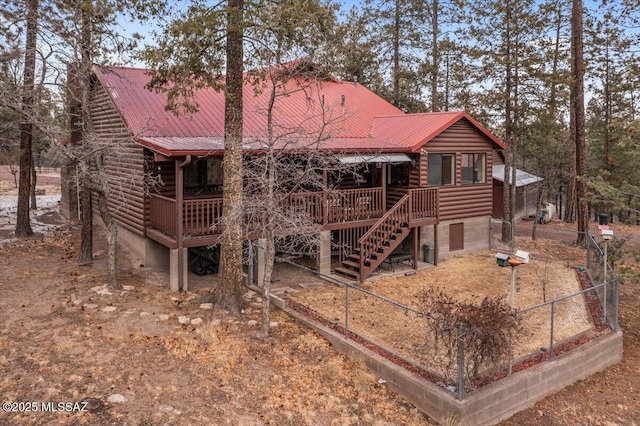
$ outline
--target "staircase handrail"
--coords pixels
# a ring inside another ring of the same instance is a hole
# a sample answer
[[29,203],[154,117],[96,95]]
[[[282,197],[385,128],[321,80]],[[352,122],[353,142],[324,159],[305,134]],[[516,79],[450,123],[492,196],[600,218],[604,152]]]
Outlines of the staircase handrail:
[[[384,224],[391,223],[390,220],[393,217],[408,224],[409,220],[409,210],[407,207],[409,203],[410,195],[406,194],[389,210],[374,224],[371,227],[358,241],[360,257],[360,267],[361,275],[364,270],[364,263],[366,259],[369,259],[374,250],[379,248],[383,241],[387,240],[391,235],[391,230],[386,230],[387,235],[385,235],[380,239],[381,243],[373,248],[369,244],[369,248],[365,251],[365,243],[369,241],[372,235],[380,229]],[[395,215],[399,210],[400,212],[400,216]],[[400,210],[404,208],[404,212]]]

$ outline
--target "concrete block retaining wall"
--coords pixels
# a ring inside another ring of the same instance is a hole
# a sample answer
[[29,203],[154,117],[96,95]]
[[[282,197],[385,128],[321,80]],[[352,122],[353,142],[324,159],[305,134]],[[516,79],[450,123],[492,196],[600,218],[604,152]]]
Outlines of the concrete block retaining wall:
[[441,423],[449,419],[455,419],[459,424],[469,426],[495,424],[532,405],[546,396],[622,360],[622,332],[613,332],[600,337],[556,358],[553,362],[544,362],[500,380],[470,393],[461,401],[437,385],[417,375],[410,372],[381,356],[315,321],[287,308],[284,300],[274,296],[273,304],[318,332],[338,350],[346,355],[362,360],[369,369],[386,381],[391,390],[406,398],[419,409],[436,421]]

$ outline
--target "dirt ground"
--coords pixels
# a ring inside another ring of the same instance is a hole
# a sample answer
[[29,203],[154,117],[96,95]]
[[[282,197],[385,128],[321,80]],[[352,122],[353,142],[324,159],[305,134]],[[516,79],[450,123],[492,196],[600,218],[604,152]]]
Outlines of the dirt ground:
[[[505,303],[510,304],[511,269],[496,266],[495,251],[486,251],[443,259],[436,268],[428,268],[411,275],[384,276],[370,280],[362,284],[361,288],[419,311],[423,308],[420,304],[421,294],[428,289],[438,289],[461,300],[471,300],[479,303],[485,296],[492,297],[503,296]],[[432,371],[440,373],[439,356],[431,351],[438,345],[425,344],[426,321],[418,316],[363,292],[352,289],[349,293],[349,329]],[[517,309],[524,309],[579,292],[581,288],[576,275],[576,265],[584,265],[584,251],[569,245],[548,240],[531,241],[522,237],[517,237],[517,247],[531,253],[531,262],[516,269],[514,304]],[[332,285],[325,285],[303,289],[287,294],[287,299],[301,304],[344,327],[345,317],[345,289]],[[554,344],[593,329],[594,325],[583,297],[579,295],[556,305],[555,310]],[[548,347],[550,332],[550,310],[548,306],[523,313],[523,328],[520,341],[516,342],[514,353],[515,360],[539,353],[541,347]]]
[[[282,313],[273,312],[271,337],[264,341],[256,338],[260,298],[247,289],[244,314],[236,316],[201,305],[199,298],[206,292],[208,277],[198,277],[188,294],[169,293],[167,275],[140,267],[122,250],[119,259],[119,278],[126,287],[121,292],[105,288],[105,246],[102,236],[96,235],[95,261],[90,267],[77,264],[78,228],[63,221],[55,213],[58,204],[43,199],[43,208],[33,214],[40,234],[28,240],[11,239],[13,190],[3,183],[0,190],[0,363],[0,402],[14,402],[9,408],[21,412],[0,412],[0,425],[90,424],[273,425],[427,425],[433,423],[403,399],[396,396],[359,362],[335,353],[326,341]],[[504,422],[509,425],[634,424],[640,417],[640,405],[636,394],[640,386],[640,316],[636,307],[640,301],[637,282],[621,286],[621,326],[625,334],[625,358],[620,364],[571,386]],[[299,283],[315,284],[314,278],[299,272],[291,274],[281,264],[275,276],[279,287],[300,288]]]

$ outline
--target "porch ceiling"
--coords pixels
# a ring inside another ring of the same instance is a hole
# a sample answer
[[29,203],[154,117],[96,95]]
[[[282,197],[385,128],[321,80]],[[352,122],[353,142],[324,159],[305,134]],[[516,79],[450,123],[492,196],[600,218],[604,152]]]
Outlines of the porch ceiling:
[[399,153],[394,154],[373,154],[367,155],[363,154],[359,155],[345,155],[340,157],[340,162],[344,164],[372,163],[393,163],[410,162],[411,160],[407,155]]

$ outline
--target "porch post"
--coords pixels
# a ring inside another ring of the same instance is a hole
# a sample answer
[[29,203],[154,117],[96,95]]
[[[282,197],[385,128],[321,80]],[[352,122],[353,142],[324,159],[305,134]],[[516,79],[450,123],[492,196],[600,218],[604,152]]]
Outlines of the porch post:
[[257,276],[256,283],[258,287],[263,287],[264,285],[265,270],[266,264],[266,250],[267,240],[263,238],[257,240],[256,249],[256,274]]
[[328,184],[328,174],[326,169],[323,170],[322,201],[322,209],[323,223],[325,226],[328,222],[328,196],[327,192]]
[[184,162],[175,161],[176,189],[176,202],[175,206],[176,210],[177,226],[177,233],[176,237],[177,245],[177,258],[175,264],[177,271],[170,271],[171,274],[177,273],[177,279],[170,280],[171,290],[175,291],[182,290],[187,291],[187,274],[185,262],[186,254],[184,246],[184,200],[183,167],[190,163],[191,157],[188,155]]
[[419,248],[419,227],[414,227],[413,230],[413,260],[414,270],[418,270]]
[[438,223],[434,224],[434,266],[438,266],[439,251],[438,230],[438,225],[439,227]]
[[322,230],[324,231],[320,231],[320,235],[318,251],[317,258],[317,271],[322,275],[331,275],[331,231],[327,230]]
[[382,187],[382,212],[383,216],[385,214],[387,210],[386,201],[386,190],[387,182],[386,184],[387,179],[386,175],[387,169],[387,164],[385,163],[380,163],[382,172],[381,171]]

